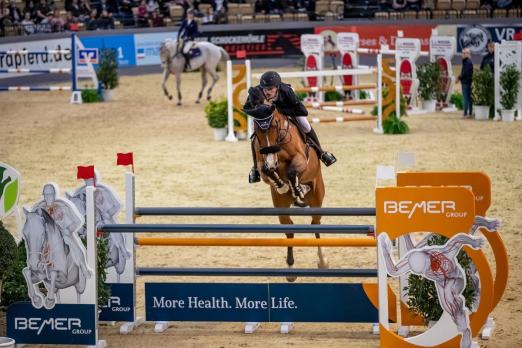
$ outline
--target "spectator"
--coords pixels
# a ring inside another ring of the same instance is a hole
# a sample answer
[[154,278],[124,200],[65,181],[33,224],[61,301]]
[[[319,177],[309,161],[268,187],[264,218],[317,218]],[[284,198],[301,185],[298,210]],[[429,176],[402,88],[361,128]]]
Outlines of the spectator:
[[9,15],[9,10],[5,6],[3,2],[0,2],[0,36],[5,36],[5,28],[10,24]]
[[25,19],[26,13],[29,13],[31,19],[34,19],[36,16],[36,10],[34,4],[32,0],[31,0],[27,2],[25,7],[24,7],[23,11],[24,21]]
[[157,8],[152,14],[151,18],[149,21],[149,25],[152,27],[161,27],[165,26],[165,24],[164,19],[159,10],[159,8]]
[[68,11],[66,15],[66,19],[65,21],[64,28],[66,31],[70,31],[74,32],[78,31],[78,18],[74,17],[73,13],[70,11]]
[[88,20],[86,22],[86,29],[92,31],[93,31],[98,29],[97,10],[95,9],[93,9],[90,14],[90,16]]
[[52,22],[53,18],[53,12],[49,11],[46,15],[40,22],[38,27],[38,31],[44,33],[49,33],[53,32]]
[[154,13],[156,9],[159,9],[159,6],[157,1],[155,0],[148,0],[148,1],[146,5],[147,10],[149,17]]
[[50,22],[52,30],[52,32],[63,32],[64,30],[65,22],[63,18],[61,16],[59,12],[59,10],[54,10],[53,15]]
[[487,53],[483,58],[480,67],[481,70],[485,69],[486,66],[490,66],[491,70],[491,71],[494,75],[494,57],[495,43],[491,40],[489,40],[487,46]]
[[42,0],[36,0],[35,5],[35,11],[36,15],[33,18],[37,24],[45,20],[47,16],[47,15],[50,11],[50,9],[47,4],[46,2],[42,2]]
[[212,7],[208,7],[206,12],[203,17],[203,24],[210,24],[214,23],[214,16],[213,12]]
[[22,28],[25,35],[30,35],[35,33],[36,31],[35,24],[33,20],[31,18],[31,13],[29,12],[25,12],[24,17],[24,18],[21,23]]
[[[256,0],[254,5],[254,9],[255,13],[260,13],[264,11],[265,11],[265,1],[261,0]],[[297,0],[296,2],[298,2]]]
[[141,0],[140,4],[137,9],[137,21],[138,27],[145,27],[148,25],[147,10],[146,4],[145,0]]
[[106,10],[103,10],[98,20],[98,28],[101,29],[106,30],[115,28],[114,24],[114,20],[110,13]]
[[14,2],[15,1],[9,0],[8,1],[7,9],[9,10],[9,16],[10,20],[13,24],[17,24],[21,22],[23,19],[23,17],[20,10],[19,10]]
[[457,78],[457,84],[460,80],[462,87],[462,91],[464,102],[464,113],[463,118],[472,118],[472,107],[471,92],[471,88],[473,77],[473,64],[471,60],[471,54],[469,48],[464,48],[462,51],[462,67],[461,74]]
[[269,14],[278,14],[282,13],[282,6],[281,1],[273,0],[268,0],[267,5],[266,13]]
[[212,7],[216,24],[225,23],[226,23],[227,19],[228,5],[226,0],[213,0],[212,3]]
[[112,13],[117,13],[117,6],[116,8],[112,5],[106,0],[101,0],[98,5],[96,9],[99,16],[105,11],[110,15],[112,15]]

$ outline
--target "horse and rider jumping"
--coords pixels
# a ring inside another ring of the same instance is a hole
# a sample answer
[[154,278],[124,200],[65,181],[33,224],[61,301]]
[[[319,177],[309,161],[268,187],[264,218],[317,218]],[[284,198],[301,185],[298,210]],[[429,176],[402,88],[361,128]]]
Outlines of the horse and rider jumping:
[[[272,201],[275,208],[288,208],[292,206],[305,207],[321,207],[324,199],[325,189],[321,171],[320,160],[328,167],[337,161],[335,156],[321,148],[317,135],[306,119],[308,113],[305,107],[299,100],[289,85],[282,83],[280,76],[276,72],[270,71],[262,75],[260,85],[249,89],[248,98],[243,108],[244,112],[254,118],[255,128],[251,143],[252,155],[254,164],[249,175],[249,182],[254,183],[262,180],[270,186]],[[318,247],[318,267],[327,269],[328,263],[322,247]],[[293,248],[288,246],[286,261],[288,266],[292,267],[294,263]],[[292,218],[282,214],[279,218],[280,224],[293,224]],[[311,224],[320,224],[321,216],[313,215]],[[286,238],[294,238],[294,233],[288,233]],[[296,277],[286,277],[290,281],[294,281]],[[316,233],[316,238],[320,238],[320,234]]]

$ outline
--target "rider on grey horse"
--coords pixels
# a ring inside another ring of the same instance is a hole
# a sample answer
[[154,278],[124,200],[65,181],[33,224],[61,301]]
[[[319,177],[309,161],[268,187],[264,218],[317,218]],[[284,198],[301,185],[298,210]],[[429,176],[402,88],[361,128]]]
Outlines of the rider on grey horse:
[[[273,71],[268,71],[261,76],[260,85],[250,88],[248,92],[248,98],[243,108],[244,112],[255,117],[259,110],[261,105],[270,105],[274,111],[276,109],[283,115],[293,118],[296,122],[301,130],[311,142],[317,153],[320,160],[327,166],[329,166],[336,162],[335,156],[329,152],[323,151],[317,136],[307,119],[308,112],[304,105],[298,99],[290,85],[281,82],[281,79],[278,73]],[[249,174],[249,183],[255,183],[260,181],[260,175],[257,169],[257,165],[255,152],[253,144],[254,139],[252,136],[252,153],[254,165]]]
[[192,8],[187,11],[187,17],[183,21],[179,30],[178,38],[181,46],[178,46],[186,61],[185,65],[187,70],[191,70],[190,61],[190,50],[196,37],[199,33],[198,29],[198,25],[194,18],[194,12]]

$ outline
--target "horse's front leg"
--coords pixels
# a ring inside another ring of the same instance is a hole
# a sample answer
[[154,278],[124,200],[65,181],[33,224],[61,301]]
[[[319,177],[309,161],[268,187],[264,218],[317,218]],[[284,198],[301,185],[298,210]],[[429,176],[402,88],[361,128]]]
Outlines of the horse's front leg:
[[170,73],[169,69],[167,68],[165,68],[163,74],[162,86],[164,93],[164,95],[168,97],[169,100],[172,100],[173,97],[169,93],[167,89],[166,83],[169,77]]
[[302,185],[300,182],[300,177],[306,168],[306,159],[296,156],[292,161],[290,166],[288,167],[288,171],[287,176],[289,180],[290,184],[290,188],[295,199],[295,205],[301,207],[305,207],[308,205],[305,201],[305,197],[310,189],[308,185]]
[[211,100],[211,94],[214,87],[218,81],[219,79],[219,74],[215,71],[215,67],[214,66],[214,70],[209,69],[209,74],[211,75],[212,81],[212,82],[208,90],[207,91],[207,100]]
[[50,280],[46,298],[45,301],[45,308],[50,309],[54,307],[56,302],[55,293],[57,291],[56,287],[56,283],[57,271],[51,271],[50,274]]
[[201,80],[202,86],[201,84],[201,89],[198,94],[198,99],[197,97],[196,103],[200,103],[200,99],[202,98],[203,93],[208,81],[207,78],[207,73],[203,65],[200,69],[201,69]]
[[[289,268],[293,268],[294,262],[293,247],[287,247],[287,253],[286,262]],[[289,216],[279,216],[280,225],[281,224],[293,224],[293,222]],[[293,282],[298,278],[295,276],[287,276],[287,281],[292,282]],[[286,233],[286,237],[289,239],[293,239],[295,234],[291,233]]]
[[22,273],[26,281],[28,291],[28,295],[31,300],[34,307],[37,308],[42,308],[44,299],[42,293],[36,288],[35,287],[34,283],[38,283],[41,279],[33,279],[31,269],[30,271],[29,267],[25,267],[22,271]]
[[175,77],[176,75],[176,86],[177,90],[178,100],[177,104],[178,106],[182,104],[182,98],[180,86],[181,86],[181,72],[177,71]]
[[262,167],[261,169],[263,173],[267,176],[269,180],[274,186],[278,194],[283,194],[287,193],[289,189],[289,185],[282,180],[279,176],[275,168],[271,167],[265,162]]

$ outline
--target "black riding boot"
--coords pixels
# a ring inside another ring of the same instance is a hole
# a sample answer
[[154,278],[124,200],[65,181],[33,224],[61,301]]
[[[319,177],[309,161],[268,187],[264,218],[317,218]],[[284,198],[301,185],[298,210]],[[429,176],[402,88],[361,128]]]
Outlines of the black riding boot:
[[188,71],[192,69],[190,63],[190,53],[183,53],[183,55],[185,59],[185,70]]
[[257,169],[257,162],[255,149],[254,144],[255,138],[254,135],[251,139],[251,147],[253,163],[253,166],[250,171],[249,176],[249,183],[255,183],[260,182],[260,174],[258,170]]
[[316,133],[315,132],[313,128],[312,128],[310,132],[306,134],[308,138],[310,138],[315,145],[316,146],[314,146],[316,150],[320,160],[327,166],[329,166],[333,164],[337,161],[335,156],[332,154],[328,152],[322,150],[321,146]]

